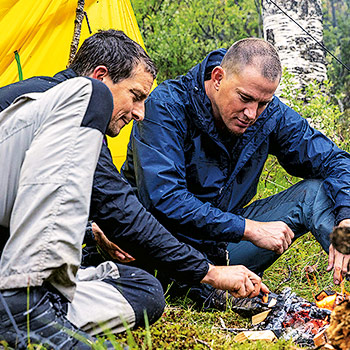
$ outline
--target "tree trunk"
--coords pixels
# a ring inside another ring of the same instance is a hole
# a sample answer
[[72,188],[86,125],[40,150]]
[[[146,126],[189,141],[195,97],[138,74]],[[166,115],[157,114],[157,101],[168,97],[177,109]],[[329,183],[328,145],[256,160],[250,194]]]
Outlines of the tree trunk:
[[303,88],[315,79],[319,82],[323,82],[327,77],[325,54],[322,48],[296,24],[283,13],[276,5],[277,5],[316,39],[323,44],[323,36],[322,13],[321,0],[294,0],[288,1],[274,0],[275,5],[269,0],[262,0],[263,20],[264,38],[275,46],[279,54],[283,67],[286,67],[288,71],[294,75],[294,79],[296,83],[296,88]]

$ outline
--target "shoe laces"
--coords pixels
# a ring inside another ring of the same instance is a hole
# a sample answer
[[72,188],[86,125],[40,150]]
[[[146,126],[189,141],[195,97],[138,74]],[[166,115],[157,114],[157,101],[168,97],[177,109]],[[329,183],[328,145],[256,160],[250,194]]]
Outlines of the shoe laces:
[[9,317],[10,321],[12,324],[18,337],[18,339],[21,345],[25,348],[27,347],[27,346],[22,336],[18,326],[12,314],[4,297],[3,296],[2,292],[0,290],[0,298],[1,302],[3,305],[5,310]]

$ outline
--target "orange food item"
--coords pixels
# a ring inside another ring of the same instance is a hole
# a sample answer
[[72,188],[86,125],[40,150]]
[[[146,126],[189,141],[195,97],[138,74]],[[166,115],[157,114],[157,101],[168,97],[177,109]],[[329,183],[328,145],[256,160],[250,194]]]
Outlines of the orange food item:
[[265,293],[262,297],[262,299],[263,303],[267,303],[268,301],[268,293]]
[[[333,310],[335,306],[337,295],[335,292],[333,295],[329,295],[320,300],[316,300],[316,306],[320,308],[328,309],[329,310]],[[317,299],[319,299],[318,297]]]

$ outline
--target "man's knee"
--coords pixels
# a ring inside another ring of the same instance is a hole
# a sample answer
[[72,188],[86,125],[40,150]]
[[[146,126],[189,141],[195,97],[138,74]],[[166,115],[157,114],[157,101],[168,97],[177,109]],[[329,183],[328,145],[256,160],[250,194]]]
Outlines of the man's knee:
[[145,326],[145,318],[146,316],[150,324],[158,320],[161,316],[165,307],[165,302],[163,289],[160,282],[153,276],[147,272],[139,268],[118,264],[119,274],[120,272],[120,278],[116,280],[115,286],[122,294],[134,310],[135,314],[135,326],[133,327]]
[[323,190],[323,183],[324,181],[320,179],[307,179],[309,180],[304,180],[299,183],[304,185],[302,186],[306,186],[307,190],[311,192],[317,193],[319,190]]
[[136,318],[136,322],[135,327],[145,325],[145,317],[147,317],[150,324],[155,322],[162,316],[165,306],[164,292],[160,281],[153,276],[145,272],[148,276],[144,278],[147,282],[145,285],[143,296],[141,300],[143,300],[142,305],[142,311],[138,310],[139,314],[141,312]]

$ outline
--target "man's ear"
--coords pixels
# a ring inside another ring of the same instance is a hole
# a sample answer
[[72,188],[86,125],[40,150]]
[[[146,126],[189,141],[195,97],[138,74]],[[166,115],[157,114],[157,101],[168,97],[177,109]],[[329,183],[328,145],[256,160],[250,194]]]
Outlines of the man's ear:
[[214,87],[217,91],[223,78],[225,74],[225,72],[221,66],[216,66],[212,71],[211,75],[211,79]]
[[95,68],[93,72],[90,76],[91,77],[98,80],[103,81],[106,76],[107,78],[108,74],[108,70],[106,66],[102,65],[100,65]]

